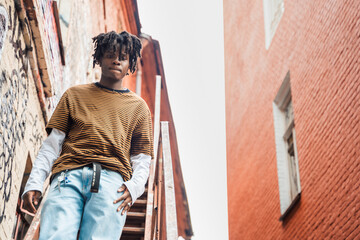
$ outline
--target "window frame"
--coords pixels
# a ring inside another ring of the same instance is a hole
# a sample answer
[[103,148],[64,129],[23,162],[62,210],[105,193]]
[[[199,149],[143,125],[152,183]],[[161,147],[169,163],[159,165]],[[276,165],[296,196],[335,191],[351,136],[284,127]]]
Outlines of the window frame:
[[[275,136],[276,156],[277,162],[278,182],[279,186],[280,208],[281,215],[279,220],[283,221],[284,219],[299,200],[301,196],[301,190],[298,155],[297,150],[296,138],[295,123],[293,113],[287,124],[286,122],[285,115],[285,111],[288,105],[292,102],[290,80],[290,72],[288,72],[273,102],[273,108],[274,124]],[[293,149],[294,153],[295,169],[291,172],[290,161],[290,156],[288,152],[288,138],[292,135],[293,141]],[[296,175],[296,184],[297,191],[292,188],[291,180],[293,175]]]
[[[284,0],[263,0],[264,23],[265,35],[265,46],[266,50],[268,50],[271,44],[271,42],[275,34],[282,17],[285,10],[285,5]],[[275,7],[274,1],[282,1],[280,5],[280,8],[276,9],[276,5]],[[280,11],[280,16],[277,16],[276,13],[279,9]],[[275,19],[275,23],[274,26],[272,26],[274,22]]]

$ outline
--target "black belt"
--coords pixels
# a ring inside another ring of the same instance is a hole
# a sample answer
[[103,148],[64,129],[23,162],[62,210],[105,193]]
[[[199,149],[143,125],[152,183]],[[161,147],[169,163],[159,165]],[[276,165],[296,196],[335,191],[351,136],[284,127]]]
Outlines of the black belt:
[[[93,172],[92,176],[91,187],[90,191],[96,193],[99,191],[99,187],[100,181],[101,170],[102,168],[100,163],[94,162],[92,164],[93,168]],[[56,174],[53,174],[50,178],[50,183],[52,182]],[[78,167],[78,168],[82,168],[86,166],[81,166],[83,167]],[[89,165],[85,165],[90,167],[90,163]],[[78,169],[77,168],[73,168],[76,169]],[[69,169],[72,170],[74,169]]]
[[90,191],[96,193],[99,191],[99,187],[101,171],[101,164],[97,163],[98,162],[93,162],[93,172],[91,184],[91,187]]

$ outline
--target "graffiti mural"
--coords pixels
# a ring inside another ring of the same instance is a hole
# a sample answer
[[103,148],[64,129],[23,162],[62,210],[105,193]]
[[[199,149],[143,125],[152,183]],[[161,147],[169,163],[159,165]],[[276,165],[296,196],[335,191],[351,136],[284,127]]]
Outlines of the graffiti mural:
[[39,149],[43,141],[44,134],[39,130],[42,128],[37,127],[37,123],[41,122],[40,118],[39,117],[37,113],[35,116],[30,112],[29,113],[28,122],[27,124],[32,127],[31,128],[30,138],[29,141],[33,144],[33,148],[35,149]]
[[20,142],[24,139],[25,133],[26,111],[28,95],[28,88],[26,79],[24,74],[14,69],[11,73],[3,71],[0,77],[0,85],[8,89],[2,94],[0,107],[1,115],[1,123],[0,146],[3,151],[0,154],[0,223],[3,221],[6,204],[9,200],[12,182],[12,176],[13,164],[15,152]]
[[[10,23],[8,27],[12,30],[12,33],[10,37],[9,36],[9,41],[14,51],[14,58],[21,61],[21,70],[26,70],[27,68],[28,62],[26,58],[25,59],[26,53],[26,48],[25,46],[23,50],[22,47],[22,43],[19,37],[22,33],[21,28],[19,23],[13,25],[13,21],[18,18],[16,11],[13,11],[13,16],[10,15],[9,23]],[[9,6],[9,12],[11,12],[11,6]]]
[[0,223],[4,220],[6,204],[9,200],[12,183],[13,164],[15,152],[20,142],[24,140],[26,121],[26,112],[28,97],[28,88],[26,79],[24,73],[18,72],[15,68],[11,73],[4,71],[1,73],[0,80],[0,84],[1,88],[6,88],[6,91],[2,94],[1,99],[0,112],[1,110],[0,143],[1,150],[0,154]]
[[[14,17],[10,17],[10,21],[4,25],[2,21],[0,24],[1,35],[5,31],[3,27],[8,28],[9,31],[12,31],[12,35],[9,38],[9,43],[13,50],[13,56],[15,59],[13,68],[2,70],[0,77],[0,150],[0,223],[6,219],[5,210],[10,197],[13,180],[13,175],[14,159],[15,153],[19,148],[20,143],[24,140],[25,134],[27,108],[29,96],[28,89],[28,83],[25,72],[27,59],[25,57],[25,49],[20,48],[23,45],[20,39],[21,33],[20,27],[15,14]],[[3,15],[0,9],[0,22],[4,19]],[[11,8],[9,6],[9,12],[11,12]],[[2,46],[5,42],[1,42]]]

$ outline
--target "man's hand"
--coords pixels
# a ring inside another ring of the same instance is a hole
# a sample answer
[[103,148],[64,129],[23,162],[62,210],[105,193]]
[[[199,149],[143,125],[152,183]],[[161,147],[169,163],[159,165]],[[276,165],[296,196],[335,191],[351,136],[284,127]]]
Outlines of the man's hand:
[[130,194],[126,186],[123,184],[118,190],[118,192],[120,192],[124,191],[123,195],[118,199],[114,201],[114,205],[115,204],[119,202],[124,199],[124,201],[117,209],[117,211],[119,211],[123,208],[121,215],[122,213],[122,215],[131,208],[130,207],[128,204],[129,202],[130,204],[132,203],[132,199]]
[[23,200],[23,208],[31,213],[35,214],[37,210],[36,209],[34,205],[38,205],[41,196],[41,192],[34,190],[30,191],[29,191],[24,195]]

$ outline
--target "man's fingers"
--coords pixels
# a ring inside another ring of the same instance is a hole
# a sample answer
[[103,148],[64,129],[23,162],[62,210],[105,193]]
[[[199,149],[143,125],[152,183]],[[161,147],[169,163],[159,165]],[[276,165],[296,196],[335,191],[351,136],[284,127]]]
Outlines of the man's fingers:
[[132,199],[128,190],[124,184],[118,189],[118,193],[119,192],[125,191],[124,192],[120,198],[114,201],[114,204],[119,202],[123,200],[124,200],[117,209],[118,213],[121,209],[123,209],[121,214],[123,215],[124,213],[130,209],[130,206],[127,204],[132,202]]
[[34,204],[37,205],[38,205],[41,195],[41,193],[37,191],[35,193],[34,200]]
[[128,193],[124,193],[120,198],[114,201],[114,204],[119,202],[123,200],[128,198],[130,194]]
[[127,191],[125,191],[120,198],[114,201],[114,204],[121,201],[122,200],[128,198],[130,195],[131,194]]
[[118,192],[121,192],[125,190],[126,188],[127,187],[123,184],[118,190]]
[[34,204],[37,205],[39,204],[39,201],[41,197],[41,193],[40,191],[32,190],[28,192],[24,195],[23,202],[23,208],[29,212],[35,214],[37,211],[34,205]]
[[117,210],[118,212],[122,209],[123,209],[122,213],[123,215],[124,211],[130,208],[128,205],[128,203],[131,203],[131,198],[126,198],[128,199],[125,199],[123,203],[119,206]]
[[123,210],[121,214],[122,215],[130,209],[130,207],[127,203]]
[[36,209],[32,202],[30,202],[31,206],[30,204],[31,208],[31,212],[35,214],[37,210]]
[[36,213],[36,209],[32,202],[33,196],[34,198],[34,193],[32,192],[30,192],[26,194],[24,198],[24,205],[25,209],[32,213]]
[[30,197],[29,201],[31,209],[32,214],[33,213],[36,213],[36,209],[33,203],[33,199],[35,198],[36,194],[35,192],[35,194],[31,194]]

